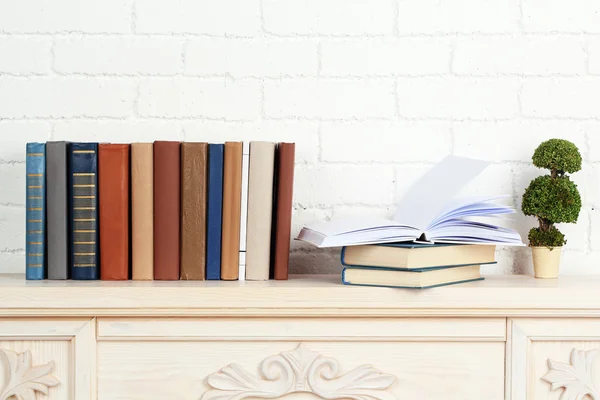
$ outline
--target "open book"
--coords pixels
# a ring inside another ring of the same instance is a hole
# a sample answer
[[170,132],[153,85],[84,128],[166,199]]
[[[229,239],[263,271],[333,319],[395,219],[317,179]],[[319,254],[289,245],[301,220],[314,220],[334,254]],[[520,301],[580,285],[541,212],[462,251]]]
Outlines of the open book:
[[455,197],[457,193],[470,181],[487,167],[488,162],[453,156],[448,156],[424,175],[419,181],[414,184],[406,195],[399,203],[395,217],[391,219],[365,216],[359,218],[341,219],[318,223],[304,227],[296,239],[308,242],[318,247],[333,247],[406,241],[425,242],[509,245],[523,245],[521,237],[516,231],[479,220],[482,216],[500,218],[504,215],[515,213],[514,208],[494,202],[508,196]]

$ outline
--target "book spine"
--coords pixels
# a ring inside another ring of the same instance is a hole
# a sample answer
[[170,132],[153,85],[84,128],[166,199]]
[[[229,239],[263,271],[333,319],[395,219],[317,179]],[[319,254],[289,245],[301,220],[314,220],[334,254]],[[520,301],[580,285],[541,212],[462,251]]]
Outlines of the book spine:
[[346,279],[346,272],[347,268],[343,268],[342,270],[341,277],[341,282],[345,285],[349,285],[349,284]]
[[346,265],[345,259],[346,253],[346,246],[343,246],[341,250],[340,260],[342,265]]
[[68,183],[67,142],[48,142],[46,145],[46,165],[47,201],[47,229],[48,279],[57,280],[69,279],[69,248]]
[[224,176],[222,230],[221,269],[221,280],[237,280],[239,271],[240,233],[241,211],[242,158],[242,142],[226,142],[224,152]]
[[268,142],[250,142],[250,159],[248,201],[247,243],[246,256],[246,280],[269,280],[271,225],[273,200],[272,196],[273,190],[273,178],[275,151],[275,144]]
[[131,213],[132,279],[137,280],[152,280],[154,276],[154,194],[153,189],[154,185],[153,174],[153,143],[132,143],[131,148]]
[[154,280],[179,280],[180,274],[180,210],[181,206],[180,185],[180,142],[156,141],[154,145],[154,274]]
[[206,278],[209,280],[220,280],[221,266],[221,234],[223,191],[223,178],[224,144],[208,144],[208,186],[207,215],[206,262]]
[[46,224],[46,149],[44,143],[28,143],[26,146],[26,172],[27,176],[26,201],[26,280],[41,280],[45,278],[46,274],[46,233],[45,228]]
[[99,245],[97,187],[98,183],[97,170],[98,143],[72,143],[69,150],[70,158],[70,171],[69,175],[70,189],[70,194],[71,258],[71,278],[77,280],[99,280]]
[[98,149],[99,212],[100,222],[99,226],[100,232],[100,276],[102,280],[127,280],[129,272],[129,170],[130,148],[129,144],[99,144]]
[[292,208],[293,188],[295,153],[295,143],[280,143],[278,147],[278,157],[277,198],[277,202],[275,242],[274,276],[276,280],[288,280],[291,231]]
[[182,177],[181,204],[181,255],[180,278],[184,280],[204,280],[206,265],[206,206],[207,184],[207,143],[181,143],[181,173]]
[[248,208],[249,172],[250,156],[250,143],[246,141],[243,142],[242,157],[242,170],[241,193],[241,209],[240,232],[240,252],[239,256],[238,279],[242,281],[246,279],[247,253],[246,254],[247,246],[247,230]]

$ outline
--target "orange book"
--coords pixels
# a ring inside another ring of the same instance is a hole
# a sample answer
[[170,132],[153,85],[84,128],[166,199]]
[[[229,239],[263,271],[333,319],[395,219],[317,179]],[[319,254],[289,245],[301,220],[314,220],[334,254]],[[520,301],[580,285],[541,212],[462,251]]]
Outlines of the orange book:
[[129,168],[130,148],[129,144],[99,144],[98,149],[99,188],[100,248],[100,279],[105,280],[127,280],[129,273]]
[[242,174],[242,160],[243,146],[242,142],[226,142],[224,153],[223,201],[222,222],[221,276],[221,280],[237,280],[239,276],[240,225],[241,221],[241,196]]

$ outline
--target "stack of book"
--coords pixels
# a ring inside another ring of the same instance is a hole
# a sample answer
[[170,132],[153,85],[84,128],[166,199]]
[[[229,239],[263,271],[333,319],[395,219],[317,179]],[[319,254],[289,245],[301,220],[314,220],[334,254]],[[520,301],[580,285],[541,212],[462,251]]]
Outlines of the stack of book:
[[26,247],[26,279],[137,280],[247,280],[288,279],[295,143],[251,142],[227,142],[220,144],[158,141],[152,143],[112,144],[55,142],[27,144]]
[[342,247],[343,282],[352,285],[382,286],[424,288],[483,279],[480,274],[480,265],[495,262],[495,249],[496,245],[511,246],[524,246],[517,230],[495,225],[507,216],[516,212],[513,206],[501,204],[496,201],[511,196],[458,196],[463,187],[490,164],[484,161],[454,156],[448,156],[417,180],[399,202],[395,215],[392,219],[366,215],[314,223],[303,227],[296,238],[320,248]]
[[342,247],[341,260],[344,267],[342,274],[343,283],[349,285],[396,287],[403,288],[427,288],[481,280],[480,265],[495,263],[495,245],[454,244],[388,243],[380,244]]

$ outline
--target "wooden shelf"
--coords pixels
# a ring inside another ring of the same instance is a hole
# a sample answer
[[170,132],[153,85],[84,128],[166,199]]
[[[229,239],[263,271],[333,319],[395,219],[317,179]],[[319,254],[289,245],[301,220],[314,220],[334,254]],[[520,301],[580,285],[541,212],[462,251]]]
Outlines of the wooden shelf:
[[118,282],[96,281],[26,281],[23,275],[11,274],[0,275],[0,316],[46,315],[53,316],[127,315],[132,316],[239,316],[269,316],[296,315],[319,316],[542,316],[546,314],[555,316],[600,316],[600,276],[567,276],[554,280],[541,280],[526,276],[494,276],[482,281],[424,290],[358,287],[343,286],[338,276],[322,275],[293,275],[289,281],[244,282],[206,281],[124,281]]

